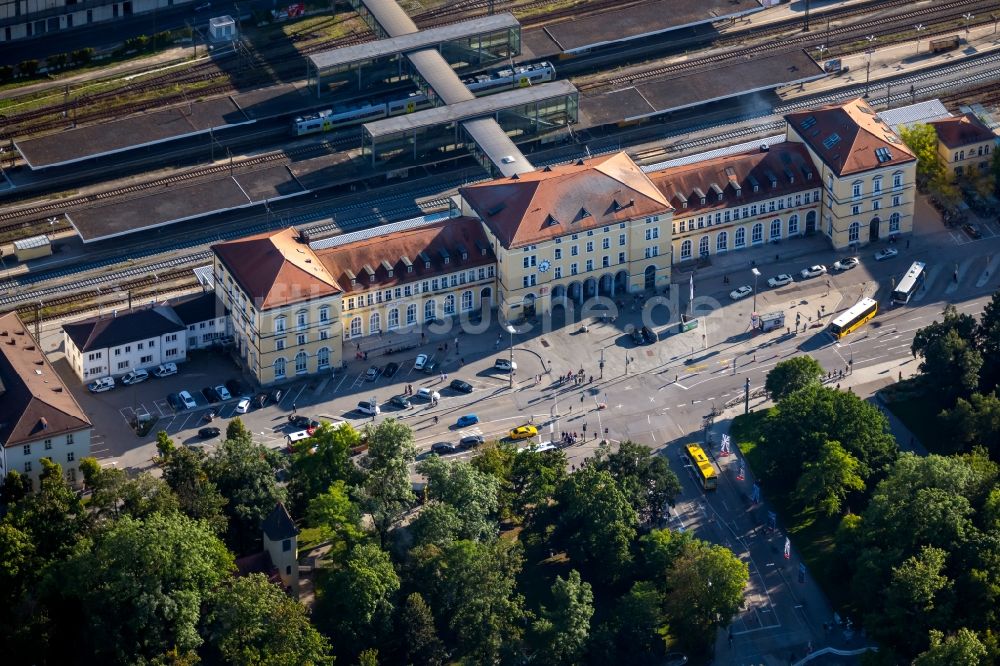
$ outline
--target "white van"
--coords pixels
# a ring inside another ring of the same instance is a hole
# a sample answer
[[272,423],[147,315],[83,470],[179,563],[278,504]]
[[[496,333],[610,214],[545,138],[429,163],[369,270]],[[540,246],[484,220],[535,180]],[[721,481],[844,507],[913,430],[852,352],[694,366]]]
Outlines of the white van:
[[300,430],[302,431],[293,432],[286,435],[286,440],[287,438],[289,445],[305,439],[309,438],[310,436],[307,430]]

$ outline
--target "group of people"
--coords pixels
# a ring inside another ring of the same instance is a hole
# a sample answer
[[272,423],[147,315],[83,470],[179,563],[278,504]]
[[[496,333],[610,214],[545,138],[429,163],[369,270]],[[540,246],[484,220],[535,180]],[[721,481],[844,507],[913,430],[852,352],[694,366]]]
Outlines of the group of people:
[[575,444],[577,440],[577,433],[563,432],[560,442],[561,446],[570,446]]

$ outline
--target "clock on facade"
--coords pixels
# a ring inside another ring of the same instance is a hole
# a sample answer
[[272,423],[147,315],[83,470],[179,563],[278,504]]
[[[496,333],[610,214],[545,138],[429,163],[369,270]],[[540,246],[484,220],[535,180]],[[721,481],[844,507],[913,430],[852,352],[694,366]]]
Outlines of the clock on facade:
[[538,268],[539,272],[545,273],[549,270],[550,266],[550,262],[548,260],[544,260],[539,263]]

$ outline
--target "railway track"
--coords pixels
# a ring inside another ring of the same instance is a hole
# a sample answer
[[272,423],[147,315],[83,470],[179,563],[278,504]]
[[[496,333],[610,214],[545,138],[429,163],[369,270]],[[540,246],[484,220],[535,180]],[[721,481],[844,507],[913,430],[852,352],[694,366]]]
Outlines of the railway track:
[[[779,41],[770,41],[741,49],[684,62],[661,66],[608,79],[580,84],[576,87],[583,92],[589,92],[620,87],[663,78],[672,74],[693,72],[717,68],[733,61],[744,61],[758,55],[785,50],[790,46],[801,48],[811,45],[826,42],[826,46],[854,41],[861,35],[881,35],[898,33],[902,24],[912,28],[913,22],[927,21],[933,17],[959,17],[970,9],[989,8],[1000,8],[1000,2],[978,0],[952,0],[889,17],[884,17],[831,29],[828,34],[815,32],[786,36]],[[783,23],[753,34],[754,38],[782,35],[789,29],[789,24]],[[879,9],[913,4],[911,0],[886,0],[879,5]],[[713,48],[721,48],[742,43],[746,36],[716,42]]]

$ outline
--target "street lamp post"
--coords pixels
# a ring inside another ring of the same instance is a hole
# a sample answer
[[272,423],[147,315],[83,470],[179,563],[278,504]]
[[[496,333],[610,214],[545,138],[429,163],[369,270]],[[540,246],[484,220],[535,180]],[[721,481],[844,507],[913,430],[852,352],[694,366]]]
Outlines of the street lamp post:
[[870,69],[872,56],[875,52],[873,44],[877,38],[873,35],[865,37],[869,44],[869,48],[865,50],[868,55],[866,69],[866,79],[864,97],[866,100],[869,96]]
[[966,43],[970,42],[969,41],[970,27],[971,20],[975,18],[975,17],[970,11],[962,15],[966,22]]
[[917,37],[916,54],[919,55],[920,37],[921,32],[926,29],[922,23],[915,25],[915,29],[917,32]]
[[600,351],[601,353],[600,362],[599,360],[600,379],[603,379],[603,372],[605,363],[604,360],[604,348],[602,347]]
[[517,331],[512,325],[508,324],[506,326],[506,330],[509,334],[510,343],[509,348],[509,388],[513,388],[514,367],[513,362],[513,334]]
[[756,267],[752,268],[752,272],[754,276],[753,304],[752,312],[756,313],[757,311],[756,304],[758,279],[762,273]]

